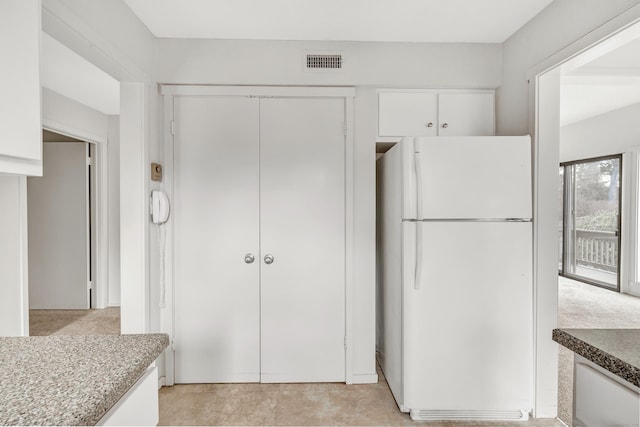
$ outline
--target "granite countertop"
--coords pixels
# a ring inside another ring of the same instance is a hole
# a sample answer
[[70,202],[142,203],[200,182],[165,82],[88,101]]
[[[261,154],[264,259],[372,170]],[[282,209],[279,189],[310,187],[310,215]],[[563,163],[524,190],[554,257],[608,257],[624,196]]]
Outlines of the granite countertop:
[[138,335],[11,337],[0,337],[0,425],[94,425],[124,394],[141,376],[149,365],[156,359],[169,344],[168,334],[142,334]]
[[640,329],[554,329],[553,334],[553,340],[564,346],[592,362],[636,386],[640,387]]

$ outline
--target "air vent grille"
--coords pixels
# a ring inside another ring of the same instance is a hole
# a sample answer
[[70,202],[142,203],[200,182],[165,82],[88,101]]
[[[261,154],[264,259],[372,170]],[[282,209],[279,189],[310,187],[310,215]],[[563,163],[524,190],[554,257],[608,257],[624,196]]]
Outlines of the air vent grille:
[[306,54],[306,69],[330,69],[334,70],[342,68],[343,63],[341,54]]

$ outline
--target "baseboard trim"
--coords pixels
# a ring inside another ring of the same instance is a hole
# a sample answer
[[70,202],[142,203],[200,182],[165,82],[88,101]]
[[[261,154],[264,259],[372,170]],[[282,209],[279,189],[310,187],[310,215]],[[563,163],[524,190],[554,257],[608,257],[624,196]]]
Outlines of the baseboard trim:
[[623,292],[632,295],[637,297],[640,296],[640,283],[638,282],[631,281],[630,283],[629,281],[629,287],[627,292]]
[[371,384],[378,383],[378,375],[376,374],[353,374],[352,376],[353,380],[353,384]]

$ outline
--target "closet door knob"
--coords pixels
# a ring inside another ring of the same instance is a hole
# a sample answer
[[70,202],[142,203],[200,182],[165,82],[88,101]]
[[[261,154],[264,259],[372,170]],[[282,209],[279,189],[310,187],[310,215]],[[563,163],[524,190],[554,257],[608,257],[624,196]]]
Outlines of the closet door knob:
[[245,255],[244,259],[245,263],[250,264],[254,262],[255,258],[251,253],[249,253]]
[[264,257],[264,260],[265,264],[272,264],[274,261],[274,257],[272,255],[268,254]]
[[448,124],[446,123],[445,123],[441,126],[444,128],[448,128]]
[[430,128],[433,127],[433,123],[432,122],[428,122],[430,123],[427,123],[426,127]]

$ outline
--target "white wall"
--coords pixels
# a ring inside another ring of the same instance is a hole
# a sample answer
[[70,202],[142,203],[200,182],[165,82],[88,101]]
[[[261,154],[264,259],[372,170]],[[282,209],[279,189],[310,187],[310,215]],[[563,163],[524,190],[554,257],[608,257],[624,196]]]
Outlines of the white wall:
[[150,301],[149,286],[149,227],[148,160],[149,132],[148,125],[149,109],[148,98],[149,88],[144,82],[121,83],[120,150],[120,205],[121,293],[121,333],[149,333],[150,318],[149,305]]
[[377,132],[377,93],[374,87],[358,87],[356,91],[354,125],[354,188],[354,284],[353,363],[354,382],[358,382],[358,376],[370,376],[376,373],[375,349],[376,341],[375,331],[376,287],[375,267],[376,251],[376,170],[375,166],[376,154],[375,143]]
[[560,162],[564,162],[592,158],[602,156],[624,153],[640,146],[640,127],[636,125],[640,114],[640,104],[635,104],[630,106],[616,110],[581,121],[564,126],[560,128]]
[[[149,281],[155,285],[150,287],[150,324],[151,330],[160,331],[160,319],[161,315],[160,310],[161,291],[160,287],[161,275],[161,271],[164,267],[161,262],[159,234],[159,226],[154,224],[150,224],[149,237],[149,251],[150,263]],[[150,162],[162,164],[166,169],[164,162],[164,155],[163,145],[159,144],[150,144],[148,154],[148,160],[147,171],[150,175]],[[150,102],[151,108],[155,108],[154,112],[159,118],[163,118],[163,107],[159,93],[159,87],[152,85],[149,91]],[[150,126],[149,133],[149,137],[151,141],[162,141],[162,119],[155,122],[157,126]],[[149,197],[152,190],[163,190],[166,185],[169,185],[164,175],[161,182],[149,181]],[[165,371],[159,369],[161,373]]]
[[2,205],[0,213],[0,336],[20,336],[29,334],[28,315],[28,286],[27,241],[26,177],[0,176],[0,198]]
[[[159,39],[159,60],[158,81],[165,83],[204,84],[294,85],[409,86],[444,87],[494,88],[500,85],[500,46],[496,44],[420,43],[328,42],[171,39]],[[339,72],[303,72],[303,52],[308,51],[340,51],[344,60],[344,69]]]
[[527,72],[548,57],[569,45],[626,9],[640,2],[636,0],[555,0],[546,8],[512,36],[502,46],[502,83],[497,92],[497,135],[520,135],[529,133],[529,109]]
[[108,206],[108,222],[109,234],[108,255],[109,273],[108,306],[120,306],[121,301],[120,290],[120,177],[120,131],[119,116],[108,116],[108,127],[107,131],[108,147],[108,179],[109,183]]

